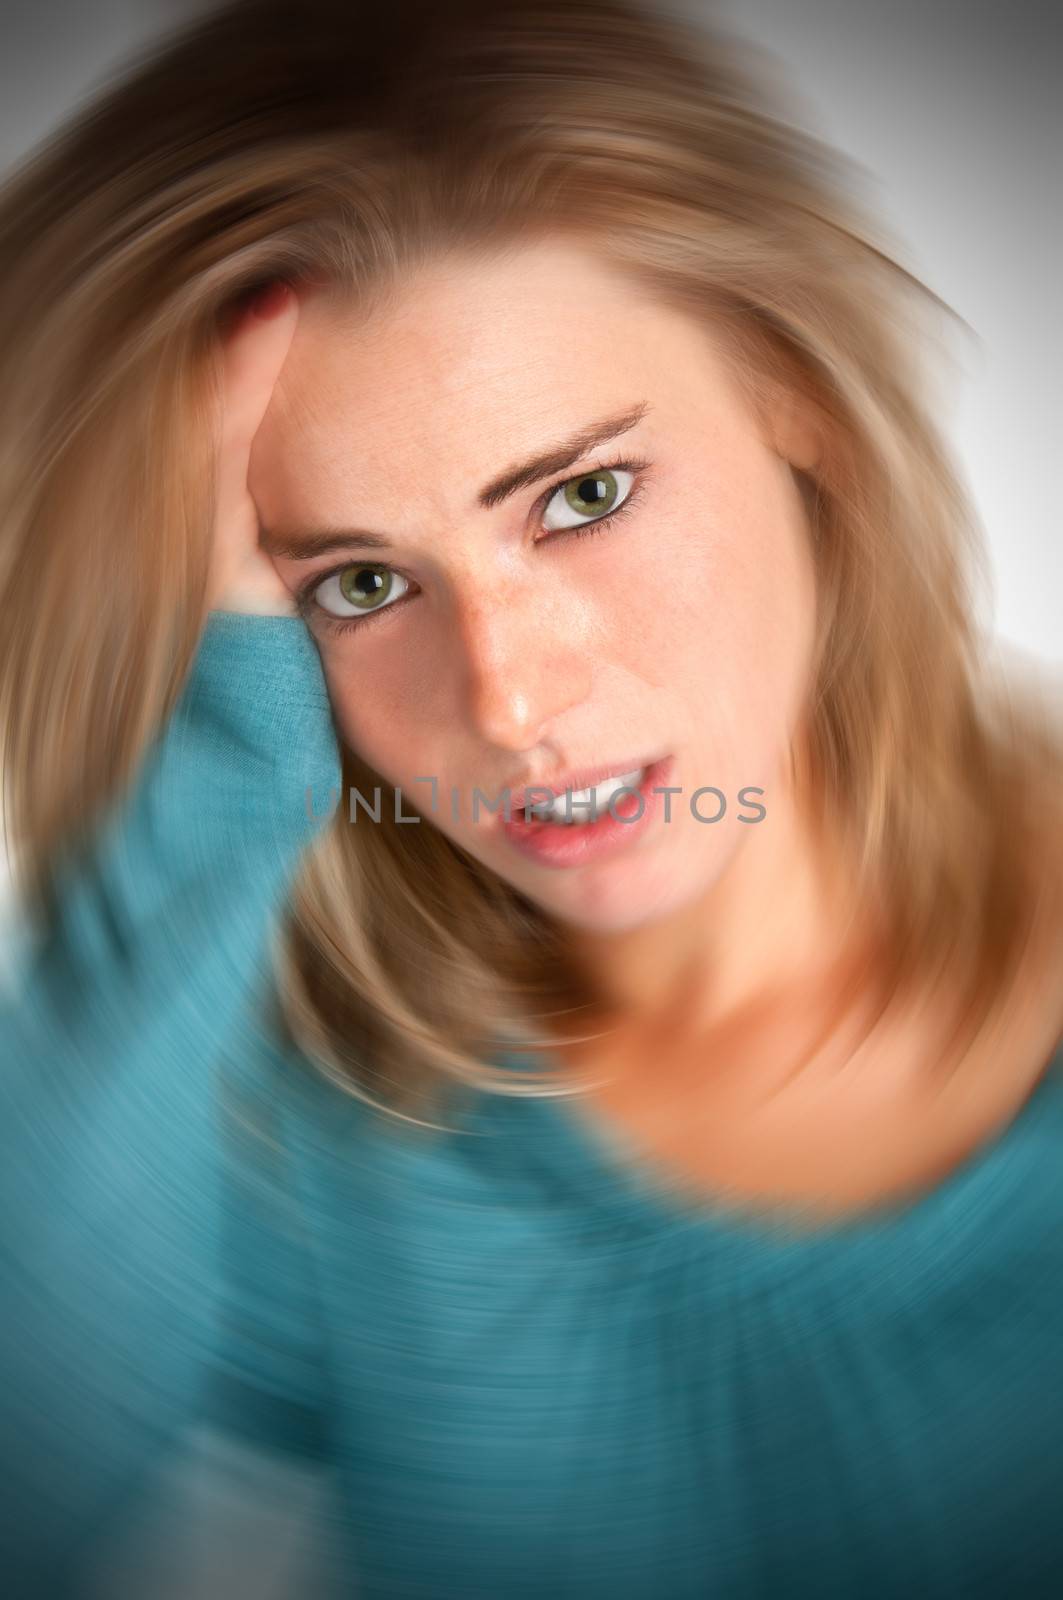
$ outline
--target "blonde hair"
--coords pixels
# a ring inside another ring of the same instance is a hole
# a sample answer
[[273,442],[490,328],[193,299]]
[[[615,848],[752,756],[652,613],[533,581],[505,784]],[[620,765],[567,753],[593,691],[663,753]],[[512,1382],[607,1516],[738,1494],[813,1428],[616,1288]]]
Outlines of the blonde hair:
[[[874,239],[845,164],[786,118],[733,40],[620,0],[408,0],[360,6],[345,0],[247,0],[212,12],[134,66],[12,176],[0,198],[0,542],[2,723],[17,872],[33,903],[48,906],[58,864],[126,785],[181,690],[205,619],[219,373],[217,331],[240,292],[275,275],[326,283],[370,312],[414,267],[448,249],[487,249],[546,234],[579,237],[657,296],[714,328],[756,402],[783,382],[820,416],[830,448],[803,479],[817,573],[819,633],[802,777],[825,823],[845,831],[858,865],[854,896],[882,897],[893,986],[948,970],[981,1017],[1005,990],[1038,917],[1060,924],[1059,857],[1036,862],[1035,845],[1059,828],[1059,725],[1025,686],[990,678],[975,614],[982,550],[975,519],[923,397],[920,316],[948,310]],[[489,1058],[501,1050],[546,1047],[554,1020],[595,1003],[567,957],[563,929],[431,826],[351,828],[340,810],[305,856],[277,952],[278,1020],[321,1068],[350,1090],[405,1115],[448,1085],[552,1093],[551,1074],[515,1074]],[[381,781],[344,748],[344,790]]]

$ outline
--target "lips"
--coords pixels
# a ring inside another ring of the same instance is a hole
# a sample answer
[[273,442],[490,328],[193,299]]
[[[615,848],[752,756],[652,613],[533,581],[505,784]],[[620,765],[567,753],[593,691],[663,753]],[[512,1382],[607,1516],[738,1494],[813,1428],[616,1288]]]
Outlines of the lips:
[[660,754],[622,759],[597,766],[579,769],[563,775],[528,784],[519,789],[510,791],[510,807],[513,814],[523,810],[526,795],[539,791],[532,803],[543,800],[542,790],[546,790],[555,797],[562,796],[569,790],[576,791],[591,788],[609,778],[622,776],[627,773],[644,770],[663,758]]
[[664,796],[675,767],[675,756],[669,755],[661,760],[648,764],[638,784],[635,801],[641,808],[633,813],[631,795],[623,795],[615,811],[611,805],[597,820],[571,825],[525,820],[521,811],[508,820],[501,815],[496,818],[496,825],[506,845],[529,859],[537,866],[554,871],[577,870],[603,864],[615,855],[627,858],[656,836],[664,807]]

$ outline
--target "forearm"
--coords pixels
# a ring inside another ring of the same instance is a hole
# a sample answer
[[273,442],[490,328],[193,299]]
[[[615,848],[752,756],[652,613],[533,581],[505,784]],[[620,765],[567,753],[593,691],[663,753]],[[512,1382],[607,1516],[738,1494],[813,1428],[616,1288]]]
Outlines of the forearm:
[[212,616],[181,702],[123,803],[63,876],[56,914],[24,959],[0,1018],[0,1244],[5,1302],[1,1328],[4,1553],[30,1573],[57,1571],[171,1435],[194,1412],[216,1326],[216,1211],[221,1164],[213,1074],[218,1054],[241,1029],[269,986],[269,942],[302,853],[323,822],[307,815],[306,788],[319,796],[338,783],[337,752],[320,665],[306,629],[295,619]]

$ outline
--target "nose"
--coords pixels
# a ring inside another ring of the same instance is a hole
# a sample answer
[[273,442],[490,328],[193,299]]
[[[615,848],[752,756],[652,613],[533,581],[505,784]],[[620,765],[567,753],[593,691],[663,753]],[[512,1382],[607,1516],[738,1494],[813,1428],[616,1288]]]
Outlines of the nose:
[[515,585],[489,593],[463,597],[456,620],[464,673],[465,701],[470,722],[481,739],[500,749],[523,753],[548,737],[555,721],[570,707],[580,704],[590,693],[594,663],[593,652],[579,624],[578,608],[555,596],[545,601],[539,586]]

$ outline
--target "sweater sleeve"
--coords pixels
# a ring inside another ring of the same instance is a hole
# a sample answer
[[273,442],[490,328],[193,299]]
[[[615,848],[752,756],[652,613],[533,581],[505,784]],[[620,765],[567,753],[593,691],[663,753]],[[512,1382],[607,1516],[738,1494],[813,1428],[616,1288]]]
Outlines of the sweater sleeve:
[[[100,1531],[125,1518],[178,1436],[209,1407],[221,1328],[232,1328],[226,1364],[233,1381],[227,1415],[238,1421],[233,1393],[252,1394],[247,1326],[266,1307],[225,1277],[250,1240],[253,1261],[268,1261],[275,1211],[242,1171],[227,1116],[221,1062],[236,1061],[261,1029],[270,980],[270,941],[304,849],[320,830],[340,787],[338,748],[318,654],[302,620],[211,613],[179,702],[131,786],[90,842],[62,865],[55,915],[32,934],[0,1016],[0,1440],[0,1550],[7,1594],[77,1595]],[[308,1340],[294,1335],[276,1350],[266,1380],[272,1396],[307,1407]],[[280,1230],[289,1263],[298,1258],[292,1234]],[[299,1307],[302,1286],[283,1278]]]

